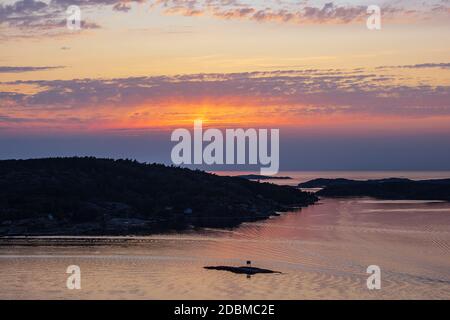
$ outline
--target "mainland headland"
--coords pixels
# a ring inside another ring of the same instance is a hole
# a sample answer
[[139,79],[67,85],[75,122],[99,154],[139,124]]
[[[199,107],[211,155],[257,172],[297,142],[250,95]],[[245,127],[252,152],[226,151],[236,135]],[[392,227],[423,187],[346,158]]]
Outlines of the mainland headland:
[[237,177],[219,176],[201,171],[158,164],[147,164],[129,160],[100,159],[91,157],[72,157],[23,160],[0,160],[0,236],[41,236],[60,235],[64,236],[141,235],[203,227],[226,228],[236,226],[243,222],[257,221],[294,208],[304,207],[316,203],[318,199],[314,194],[303,192],[293,187],[251,181]]
[[398,200],[435,200],[450,201],[450,179],[421,180],[417,181],[403,178],[394,178],[359,181],[361,180],[337,179],[325,179],[321,178],[298,184],[300,188],[323,188],[315,194],[322,197],[371,197],[379,199]]

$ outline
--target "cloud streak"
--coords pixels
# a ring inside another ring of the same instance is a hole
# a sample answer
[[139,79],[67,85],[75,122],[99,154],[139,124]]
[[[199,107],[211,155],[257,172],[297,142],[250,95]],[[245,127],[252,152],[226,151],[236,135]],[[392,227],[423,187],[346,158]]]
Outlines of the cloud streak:
[[0,66],[0,73],[22,73],[26,72],[43,71],[65,68],[65,66]]
[[191,16],[208,15],[217,18],[229,20],[234,19],[242,19],[251,20],[259,22],[276,22],[302,24],[319,24],[330,23],[334,24],[349,23],[356,20],[360,20],[366,16],[367,6],[337,6],[333,2],[327,3],[321,7],[307,6],[290,6],[258,7],[233,1],[227,1],[224,6],[225,1],[194,1],[164,0],[159,0],[155,2],[161,6],[166,14],[178,14],[186,16]]
[[[65,28],[65,11],[69,5],[78,5],[82,10],[86,8],[93,12],[99,12],[106,9],[113,11],[126,13],[132,11],[134,4],[149,4],[154,11],[161,12],[166,15],[179,15],[188,17],[205,16],[217,19],[232,20],[244,20],[262,23],[267,22],[285,23],[301,25],[307,25],[364,23],[368,16],[367,5],[338,4],[335,0],[319,5],[313,5],[308,1],[290,2],[271,0],[260,3],[252,1],[238,0],[157,0],[153,1],[143,0],[52,0],[48,2],[37,0],[19,0],[10,4],[0,5],[0,27],[9,28],[3,32],[2,39],[23,37],[65,35],[69,34]],[[437,21],[442,18],[446,22],[450,16],[450,3],[445,0],[436,0],[413,5],[398,2],[381,6],[383,21]],[[84,21],[83,29],[97,29],[101,26],[93,21]]]
[[[112,7],[115,11],[128,11],[130,2],[142,2],[146,0],[53,0],[45,2],[38,0],[20,0],[10,4],[0,4],[0,27],[4,27],[2,39],[17,38],[28,38],[38,36],[47,37],[74,34],[78,34],[69,31],[66,27],[66,20],[67,16],[66,11],[69,6],[76,5],[82,9],[89,8],[95,8],[100,9],[106,6]],[[81,30],[99,29],[100,25],[92,21],[82,19],[81,24]]]
[[450,117],[450,87],[446,85],[400,85],[395,76],[374,73],[359,69],[349,70],[331,69],[333,70],[310,69],[297,71],[286,70],[280,71],[221,74],[202,74],[150,77],[135,77],[115,79],[86,79],[39,81],[16,81],[7,84],[12,86],[31,85],[39,89],[33,93],[22,93],[6,91],[0,92],[0,114],[6,115],[12,118],[33,119],[55,117],[55,123],[74,123],[73,119],[77,119],[76,124],[91,124],[107,123],[115,125],[119,122],[130,124],[139,123],[150,128],[157,121],[166,121],[175,123],[179,120],[185,121],[202,114],[214,121],[223,122],[241,118],[251,121],[252,117],[260,119],[269,119],[281,118],[293,124],[298,120],[307,117],[354,116],[375,117],[396,117],[404,119],[427,117]]
[[378,67],[378,69],[430,69],[434,68],[441,69],[450,69],[450,63],[424,63],[422,64],[407,65],[395,66],[386,66]]
[[[261,22],[272,22],[298,24],[346,24],[366,21],[365,20],[370,15],[367,13],[368,5],[344,5],[331,1],[321,5],[311,5],[307,1],[295,3],[279,1],[266,1],[261,5],[257,6],[254,2],[248,3],[232,0],[208,0],[204,1],[196,0],[185,1],[181,0],[156,0],[154,7],[162,8],[165,14],[173,15],[194,16],[208,16],[221,19],[232,20],[247,20]],[[429,19],[432,14],[434,19],[441,17],[448,17],[450,14],[450,5],[448,1],[432,1],[414,6],[407,4],[406,8],[397,4],[390,4],[382,5],[381,9],[383,20],[387,21],[420,20]]]

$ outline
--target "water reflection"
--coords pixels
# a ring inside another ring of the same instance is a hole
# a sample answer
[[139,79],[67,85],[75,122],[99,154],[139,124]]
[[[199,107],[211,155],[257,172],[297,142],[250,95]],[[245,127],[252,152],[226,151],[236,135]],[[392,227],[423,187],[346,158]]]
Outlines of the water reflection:
[[[107,237],[102,244],[23,247],[0,247],[0,298],[76,299],[80,298],[153,299],[240,299],[389,298],[398,299],[405,298],[450,299],[450,203],[378,201],[373,199],[325,199],[318,205],[260,222],[244,224],[237,229],[192,231],[184,234],[157,235],[149,237],[130,238],[126,241],[116,238],[113,244]],[[243,275],[202,269],[207,265],[224,265],[239,266],[251,259],[252,266],[281,271],[283,274],[257,274],[248,279]],[[69,264],[80,265],[82,272],[82,291],[70,291],[65,288],[66,269]],[[373,264],[380,265],[382,272],[382,290],[370,292],[366,287],[366,267]]]

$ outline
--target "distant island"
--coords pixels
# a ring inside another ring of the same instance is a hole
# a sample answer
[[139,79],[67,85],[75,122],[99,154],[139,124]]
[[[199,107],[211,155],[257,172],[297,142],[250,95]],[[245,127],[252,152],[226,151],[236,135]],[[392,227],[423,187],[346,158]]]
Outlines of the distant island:
[[315,195],[301,191],[293,187],[255,182],[240,178],[219,176],[201,171],[157,164],[147,164],[129,160],[100,159],[91,157],[73,157],[24,160],[0,160],[0,236],[57,235],[142,235],[196,227],[234,227],[243,222],[260,220],[295,207],[304,207],[315,203],[318,199]]
[[393,178],[361,181],[357,180],[341,179],[321,179],[312,180],[298,185],[301,188],[323,188],[315,195],[329,197],[357,197],[366,196],[380,199],[401,200],[441,200],[450,201],[450,179],[424,180],[417,181],[401,178]]
[[286,176],[271,176],[252,174],[248,174],[250,175],[239,175],[235,177],[246,179],[249,180],[288,180],[293,178]]

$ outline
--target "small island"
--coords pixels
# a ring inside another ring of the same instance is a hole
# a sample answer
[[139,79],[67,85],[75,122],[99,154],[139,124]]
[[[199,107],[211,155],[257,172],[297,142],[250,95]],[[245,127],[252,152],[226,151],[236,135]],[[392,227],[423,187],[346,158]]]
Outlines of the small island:
[[337,179],[325,179],[321,178],[298,184],[299,188],[322,188],[315,195],[327,197],[362,197],[366,196],[380,199],[397,200],[439,200],[450,201],[450,179],[422,180],[417,181],[403,178],[395,178],[368,180],[362,181],[345,179],[341,178]]
[[237,274],[255,275],[256,274],[281,274],[281,272],[267,269],[257,268],[258,267],[244,266],[237,267],[229,266],[207,266],[203,269],[221,271],[225,271]]
[[196,170],[158,164],[148,164],[130,160],[101,159],[90,157],[73,157],[24,160],[0,160],[0,236],[71,235],[88,235],[92,236],[113,235],[143,235],[202,227],[227,228],[234,227],[244,222],[261,220],[296,207],[304,207],[315,203],[319,199],[314,195],[291,187],[250,181],[241,178],[220,176]]

